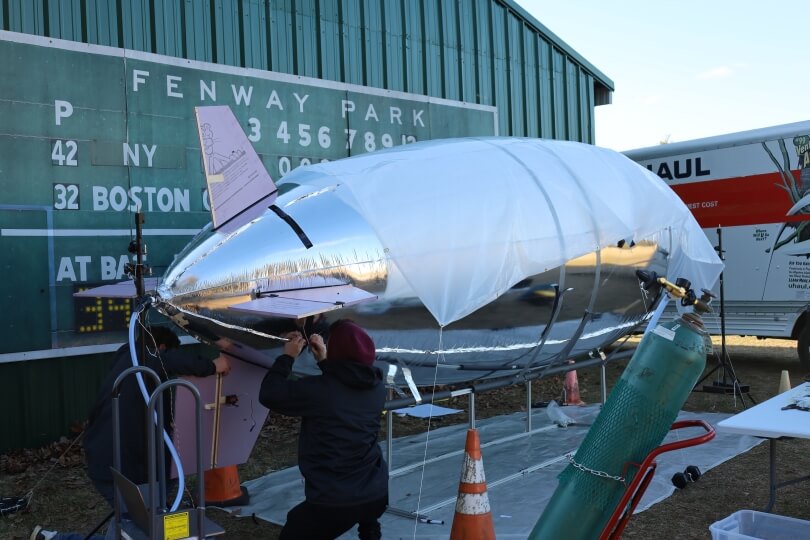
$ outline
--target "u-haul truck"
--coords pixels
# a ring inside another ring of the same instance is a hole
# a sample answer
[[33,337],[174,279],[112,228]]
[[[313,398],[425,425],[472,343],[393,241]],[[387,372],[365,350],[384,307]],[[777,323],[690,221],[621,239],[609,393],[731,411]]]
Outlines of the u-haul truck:
[[[725,264],[724,279],[725,330],[727,334],[792,339],[798,340],[798,353],[803,369],[810,371],[810,192],[810,121],[628,151],[624,154],[651,170],[665,180],[690,208],[711,242],[716,246],[721,238]],[[715,289],[715,316],[704,317],[708,332],[720,334],[719,285]]]

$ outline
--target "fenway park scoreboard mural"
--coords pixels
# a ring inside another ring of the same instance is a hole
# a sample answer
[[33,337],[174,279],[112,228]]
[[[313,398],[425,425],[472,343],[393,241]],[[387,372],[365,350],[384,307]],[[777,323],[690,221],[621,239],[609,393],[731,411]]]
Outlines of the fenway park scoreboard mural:
[[147,263],[159,277],[174,256],[210,219],[194,116],[195,105],[230,105],[274,180],[300,166],[427,139],[497,134],[496,108],[378,89],[19,34],[0,31],[0,189],[0,299],[0,362],[105,351],[124,340],[131,304],[124,300],[73,298],[74,291],[127,278],[124,270],[133,257],[127,249],[134,236],[134,212],[143,212]]

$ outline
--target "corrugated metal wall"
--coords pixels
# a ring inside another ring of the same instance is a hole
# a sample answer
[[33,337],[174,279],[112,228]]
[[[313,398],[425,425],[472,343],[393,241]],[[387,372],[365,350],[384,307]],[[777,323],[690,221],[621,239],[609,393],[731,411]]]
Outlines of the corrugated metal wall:
[[[262,69],[481,104],[498,106],[499,134],[594,142],[593,106],[609,102],[613,83],[511,0],[0,0],[0,29],[230,65]],[[0,426],[0,453],[21,446],[37,446],[64,434],[71,423],[83,420],[109,364],[109,355],[0,364],[0,390],[19,406],[19,414],[10,414]],[[53,403],[61,404],[56,414]]]
[[511,0],[0,0],[0,29],[231,65],[262,69],[402,91],[499,107],[499,134],[563,139],[594,142],[593,107],[609,101],[613,83]]
[[110,368],[112,355],[93,355],[56,359],[46,359],[0,364],[0,391],[5,396],[14,396],[12,410],[7,411],[0,423],[0,453],[20,447],[36,447],[54,440],[69,433],[70,427],[85,420],[100,387]]
[[[4,396],[14,396],[12,409],[6,411],[0,424],[0,453],[23,447],[38,447],[70,433],[73,426],[78,427],[84,422],[101,386],[109,371],[114,357],[112,353],[25,361],[0,364],[0,392]],[[188,353],[211,357],[211,349],[197,345],[184,346]]]

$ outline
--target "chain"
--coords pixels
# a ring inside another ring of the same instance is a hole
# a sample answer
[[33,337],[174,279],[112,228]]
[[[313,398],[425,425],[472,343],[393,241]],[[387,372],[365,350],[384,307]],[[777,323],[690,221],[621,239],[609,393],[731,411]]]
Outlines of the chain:
[[582,464],[575,461],[572,453],[566,453],[565,456],[572,466],[586,473],[589,473],[594,475],[600,477],[617,481],[625,485],[626,481],[625,477],[611,475],[603,471],[596,470],[589,468]]

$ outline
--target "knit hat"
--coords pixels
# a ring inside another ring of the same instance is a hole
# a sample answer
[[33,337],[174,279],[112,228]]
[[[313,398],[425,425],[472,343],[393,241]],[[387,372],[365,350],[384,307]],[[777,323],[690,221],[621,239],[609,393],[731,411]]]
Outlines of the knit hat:
[[349,320],[340,320],[331,325],[327,345],[326,360],[352,361],[363,365],[370,366],[374,363],[376,352],[375,344],[369,335],[359,326]]

